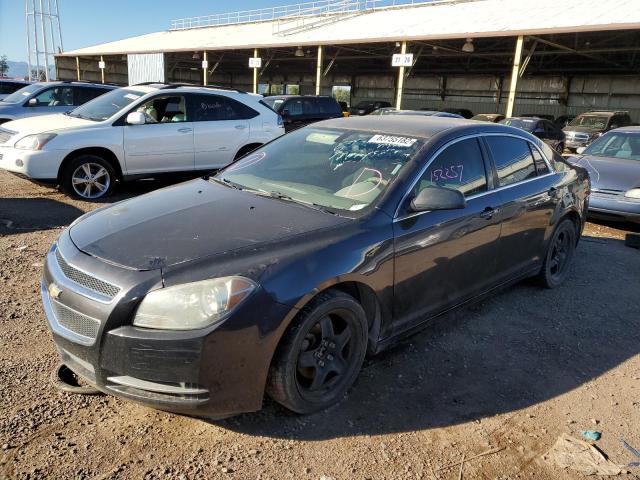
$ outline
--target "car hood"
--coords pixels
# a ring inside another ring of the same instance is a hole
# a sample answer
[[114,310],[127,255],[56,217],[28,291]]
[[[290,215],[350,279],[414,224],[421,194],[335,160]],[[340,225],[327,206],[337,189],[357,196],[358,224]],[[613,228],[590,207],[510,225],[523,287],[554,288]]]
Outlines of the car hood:
[[626,191],[632,188],[640,187],[640,161],[604,157],[584,156],[572,160],[571,163],[581,166],[588,170],[593,188],[598,189],[602,189]]
[[592,127],[584,126],[567,126],[563,128],[564,133],[565,132],[577,132],[588,133],[590,134],[600,132],[604,130],[601,128]]
[[75,245],[83,252],[111,263],[139,270],[148,270],[171,266],[209,256],[260,246],[286,238],[334,226],[350,220],[297,204],[266,197],[262,197],[220,185],[203,179],[193,181],[166,188],[89,213],[69,229],[70,236]]
[[50,115],[40,115],[16,120],[2,124],[2,128],[16,132],[22,135],[32,134],[63,130],[87,126],[97,124],[95,122],[62,114],[52,114]]

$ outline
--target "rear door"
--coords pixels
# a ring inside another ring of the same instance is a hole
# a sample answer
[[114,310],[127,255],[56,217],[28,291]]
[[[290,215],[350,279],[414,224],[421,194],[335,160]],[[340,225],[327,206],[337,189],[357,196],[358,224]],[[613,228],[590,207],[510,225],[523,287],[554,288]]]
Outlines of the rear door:
[[195,170],[202,170],[220,168],[232,162],[238,150],[249,142],[250,134],[250,119],[260,115],[257,111],[231,98],[223,96],[210,94],[189,94],[189,105],[192,112],[194,134]]
[[156,96],[150,99],[135,109],[145,115],[146,123],[142,125],[127,125],[113,128],[123,128],[124,147],[126,160],[128,174],[142,174],[156,172],[189,171],[194,170],[194,147],[193,124],[190,120],[186,108],[186,99],[184,95],[169,94]]
[[101,95],[111,90],[105,88],[89,87],[74,87],[74,105],[79,106]]
[[[455,141],[442,150],[414,184],[400,208],[394,223],[395,271],[394,304],[395,331],[399,332],[411,327],[491,287],[496,282],[496,263],[501,226],[500,201],[499,193],[491,189],[492,178],[479,141],[475,136]],[[465,194],[467,204],[466,209],[412,213],[408,205],[421,189],[432,185],[444,186],[458,189]]]
[[497,273],[503,280],[514,277],[535,267],[542,259],[544,243],[550,232],[552,215],[559,201],[555,186],[556,178],[539,149],[533,144],[521,137],[501,135],[488,135],[484,138],[494,163],[496,184],[499,190],[502,221],[501,245],[497,262]]

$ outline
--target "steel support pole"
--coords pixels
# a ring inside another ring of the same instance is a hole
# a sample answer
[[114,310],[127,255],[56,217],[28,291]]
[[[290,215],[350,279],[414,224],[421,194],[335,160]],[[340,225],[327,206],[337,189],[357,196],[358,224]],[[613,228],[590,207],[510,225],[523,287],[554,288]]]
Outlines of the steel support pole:
[[29,21],[29,10],[28,6],[29,6],[28,0],[25,0],[25,23],[27,36],[28,60],[28,76],[29,80],[32,80],[32,67],[31,56],[32,52],[31,39]]
[[[41,81],[40,74],[40,59],[38,43],[37,36],[37,28],[36,11],[36,7],[35,0],[31,0],[32,12],[33,27],[34,35],[34,43],[36,66],[36,72],[35,81]],[[30,78],[31,80],[35,79]]]
[[[404,81],[405,73],[405,67],[399,67],[398,78],[397,90],[396,103],[396,109],[401,109],[402,95]],[[406,54],[406,45],[407,47],[406,41],[403,41],[401,45],[401,54]]]
[[81,80],[80,61],[78,56],[75,57],[76,61],[76,66],[77,80],[79,81]]
[[[254,94],[258,93],[258,69],[254,67],[253,72],[253,92]],[[254,58],[258,58],[258,49],[254,49]]]
[[45,77],[45,79],[47,82],[50,80],[49,75],[49,66],[47,36],[46,28],[45,17],[43,6],[43,0],[39,0],[40,7],[40,11],[41,33],[43,42],[44,52]]
[[514,56],[512,73],[506,113],[506,117],[510,117],[513,115],[517,86],[518,76],[519,78],[520,67],[524,38],[521,34],[517,39],[515,52]]
[[203,85],[207,86],[208,82],[208,53],[205,49],[203,56]]
[[[101,78],[103,85],[105,82],[105,68],[101,68]],[[104,65],[104,60],[102,55],[101,54],[100,59],[101,65]]]
[[323,58],[323,48],[320,44],[318,47],[317,59],[316,78],[316,95],[321,95],[321,80],[322,76]]

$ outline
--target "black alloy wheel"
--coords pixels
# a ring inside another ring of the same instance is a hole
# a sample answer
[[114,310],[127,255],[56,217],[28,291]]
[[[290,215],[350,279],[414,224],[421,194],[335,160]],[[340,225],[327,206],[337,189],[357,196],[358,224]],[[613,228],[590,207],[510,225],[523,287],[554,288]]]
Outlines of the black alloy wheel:
[[568,219],[564,219],[558,226],[554,232],[549,244],[542,270],[541,271],[539,277],[543,285],[548,288],[554,288],[558,286],[565,280],[569,266],[573,257],[576,245],[576,229],[574,223]]
[[300,314],[283,336],[270,371],[267,391],[272,398],[291,410],[300,413],[308,413],[324,409],[340,400],[355,380],[360,370],[366,352],[367,340],[367,323],[365,314],[361,306],[353,297],[338,291],[329,291],[321,294],[302,310]]

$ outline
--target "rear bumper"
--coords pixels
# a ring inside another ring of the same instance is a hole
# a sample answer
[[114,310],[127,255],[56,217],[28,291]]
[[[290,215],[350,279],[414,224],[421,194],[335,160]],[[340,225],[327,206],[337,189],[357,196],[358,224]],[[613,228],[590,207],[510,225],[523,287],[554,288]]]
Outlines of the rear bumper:
[[[120,283],[124,288],[111,302],[98,305],[94,299],[81,297],[70,289],[68,281],[58,266],[54,251],[50,251],[47,257],[41,288],[42,300],[49,328],[62,361],[78,375],[105,393],[142,403],[153,408],[185,414],[218,418],[261,409],[268,369],[279,337],[277,327],[290,311],[290,307],[278,304],[260,289],[230,317],[217,327],[186,331],[157,330],[134,327],[132,321],[138,302],[150,288],[150,281],[142,288],[130,287],[126,281]],[[78,335],[56,317],[60,304],[99,322],[94,338]],[[64,257],[75,267],[88,271],[87,264],[100,261],[79,253],[85,257],[84,266],[77,263],[65,244]],[[103,271],[103,280],[113,280]],[[59,296],[52,299],[50,292]]]

